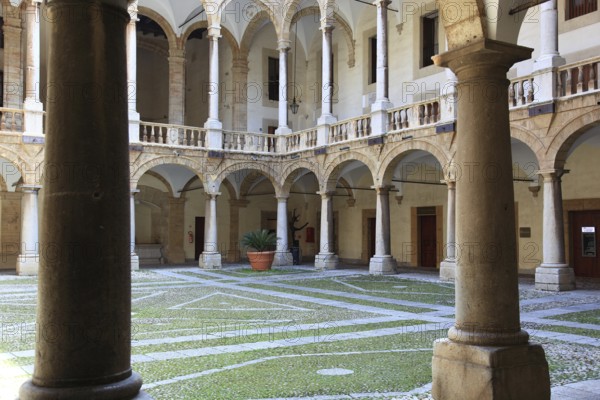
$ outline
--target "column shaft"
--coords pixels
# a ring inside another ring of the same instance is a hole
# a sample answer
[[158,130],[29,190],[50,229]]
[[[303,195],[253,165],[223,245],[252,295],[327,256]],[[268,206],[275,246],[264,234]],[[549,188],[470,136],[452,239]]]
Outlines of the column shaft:
[[4,24],[2,29],[4,34],[4,88],[3,93],[4,99],[3,103],[4,107],[13,108],[20,108],[23,103],[23,90],[20,82],[23,82],[23,68],[21,60],[22,56],[22,36],[21,19],[9,15],[14,15],[5,10]]
[[387,274],[394,273],[397,267],[396,262],[391,255],[390,240],[390,220],[389,197],[389,186],[376,186],[376,210],[375,255],[370,259],[369,270],[371,274]]
[[279,43],[279,86],[278,121],[279,119],[278,125],[277,134],[291,133],[288,123],[287,81],[288,71],[287,64],[289,45],[290,44],[288,40],[281,40]]
[[220,36],[218,34],[208,35],[209,41],[209,86],[209,120],[215,121],[219,121],[219,44],[218,40]]
[[328,192],[318,192],[321,196],[320,236],[320,252],[315,259],[315,268],[324,270],[329,269],[334,269],[339,265],[338,257],[334,252],[335,247],[334,238],[333,204],[332,197],[334,193]]
[[128,11],[131,19],[126,30],[127,37],[126,42],[127,58],[128,104],[129,110],[137,113],[137,38],[136,23],[138,19],[137,8],[137,0],[134,0],[129,2],[129,7]]
[[41,187],[32,185],[21,185],[21,190],[23,195],[21,199],[21,247],[20,254],[17,260],[17,275],[37,275],[39,268],[39,249],[38,206],[38,192]]
[[377,80],[376,85],[376,100],[382,102],[388,102],[388,51],[387,28],[388,19],[387,18],[387,7],[391,2],[388,0],[377,0],[373,3],[377,6],[377,67],[376,76]]
[[135,189],[130,191],[130,242],[131,264],[131,270],[139,270],[139,256],[137,255],[135,246],[136,244],[136,233],[135,226],[136,222],[135,215],[135,195],[140,192],[138,189]]
[[218,237],[217,214],[216,201],[220,193],[206,193],[207,198],[206,202],[205,217],[205,237],[204,250],[199,259],[199,267],[206,269],[216,269],[221,268],[222,264],[221,255],[218,249]]
[[287,207],[288,196],[277,196],[277,244],[275,256],[273,264],[280,266],[293,264],[292,256],[288,244],[288,230]]
[[29,101],[36,103],[40,103],[39,92],[40,77],[39,73],[40,69],[40,36],[39,1],[30,1],[27,5],[26,11],[27,15],[27,26],[26,47],[27,45],[26,59],[25,102]]
[[333,83],[331,74],[332,70],[332,32],[335,27],[327,25],[329,26],[322,27],[322,98],[322,117],[332,116],[332,103]]
[[447,180],[446,183],[448,188],[447,209],[446,238],[446,257],[440,265],[440,280],[451,281],[455,279],[456,258],[455,217],[456,211],[455,206],[456,186],[456,182]]
[[[41,254],[38,289],[36,356],[32,380],[22,385],[20,399],[130,399],[138,393],[142,383],[140,377],[132,373],[130,362],[131,330],[131,306],[129,164],[127,131],[125,28],[129,18],[126,11],[126,1],[97,1],[92,3],[69,0],[52,0],[47,5],[47,15],[52,24],[49,39],[50,52],[48,62],[48,81],[54,83],[48,89],[48,97],[56,100],[48,103],[45,161],[59,171],[73,171],[74,167],[94,174],[62,173],[44,177],[45,196],[41,237]],[[88,96],[88,84],[112,90],[103,90],[101,96]],[[63,96],[65,88],[70,88],[72,96]],[[83,85],[75,90],[73,83]]]

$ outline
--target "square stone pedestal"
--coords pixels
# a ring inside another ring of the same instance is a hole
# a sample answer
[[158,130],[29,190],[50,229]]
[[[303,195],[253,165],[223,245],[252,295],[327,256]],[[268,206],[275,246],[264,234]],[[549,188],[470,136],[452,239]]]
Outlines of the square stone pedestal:
[[320,270],[329,270],[336,269],[339,263],[338,256],[332,253],[320,253],[315,256],[315,269]]
[[566,291],[575,289],[575,281],[574,270],[567,265],[551,266],[540,265],[540,266],[536,268],[535,277],[535,288],[539,290],[556,291]]
[[550,382],[548,366],[542,346],[537,344],[529,344],[498,347],[469,345],[453,342],[448,339],[441,339],[434,343],[432,370],[433,379],[432,394],[435,400],[550,400]]
[[39,255],[20,255],[17,257],[16,268],[17,275],[22,276],[31,276],[38,275],[39,267]]
[[205,269],[219,269],[222,267],[222,263],[221,254],[217,252],[213,253],[202,253],[199,258],[199,264],[200,268]]
[[370,259],[369,268],[369,273],[372,274],[379,275],[394,274],[396,273],[397,265],[396,261],[391,255],[381,256],[376,255]]
[[441,281],[453,282],[455,280],[455,276],[456,264],[455,260],[445,260],[440,263],[440,266],[439,277]]
[[136,254],[131,254],[131,269],[132,271],[136,271],[139,270],[139,256]]
[[275,252],[273,263],[274,266],[289,266],[293,265],[293,258],[291,252],[287,251],[278,251],[280,252]]

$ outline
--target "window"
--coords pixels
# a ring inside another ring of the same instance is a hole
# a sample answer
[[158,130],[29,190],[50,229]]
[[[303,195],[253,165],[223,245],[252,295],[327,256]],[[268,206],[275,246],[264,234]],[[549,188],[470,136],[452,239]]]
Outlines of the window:
[[422,54],[421,67],[425,67],[433,64],[431,57],[438,53],[438,12],[434,12],[426,15],[422,19]]
[[272,57],[268,57],[268,96],[269,100],[275,101],[279,101],[279,59]]
[[598,0],[566,0],[566,4],[565,19],[567,20],[581,16],[598,10]]
[[377,40],[376,36],[374,36],[369,38],[369,84],[375,83],[377,80]]

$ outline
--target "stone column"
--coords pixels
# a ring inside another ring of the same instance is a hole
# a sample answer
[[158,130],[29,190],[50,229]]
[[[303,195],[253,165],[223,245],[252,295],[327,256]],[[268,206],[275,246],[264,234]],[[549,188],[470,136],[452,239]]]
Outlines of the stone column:
[[209,116],[204,126],[207,130],[207,147],[211,149],[221,150],[223,147],[222,128],[222,124],[219,118],[219,50],[220,26],[211,26],[208,28],[209,50],[209,81],[207,87],[209,91]]
[[332,56],[332,33],[335,26],[325,23],[321,25],[322,35],[322,96],[321,100],[322,106],[321,116],[317,120],[317,146],[323,146],[328,143],[329,129],[329,125],[337,121],[332,112],[332,78],[331,74]]
[[129,126],[129,139],[130,143],[135,143],[140,141],[140,115],[137,111],[137,37],[136,24],[138,20],[138,0],[129,0],[128,10],[130,17],[130,21],[127,26],[126,33],[127,67],[127,79],[128,83],[127,92],[128,104]]
[[378,275],[385,274],[391,274],[396,272],[397,262],[391,255],[390,236],[390,221],[389,194],[390,186],[373,186],[376,191],[376,225],[375,248],[375,255],[370,259],[369,268],[369,273]]
[[528,344],[528,334],[521,329],[519,314],[518,272],[516,254],[515,218],[508,103],[508,81],[505,74],[513,64],[530,56],[531,49],[488,39],[480,40],[434,57],[435,64],[451,68],[457,75],[458,123],[460,127],[455,162],[462,176],[456,176],[456,312],[455,323],[448,333],[448,338],[434,342],[432,395],[437,399],[502,399],[507,398],[550,399],[550,389],[548,367],[542,346]]
[[288,71],[287,66],[288,54],[290,47],[290,40],[281,40],[278,42],[279,58],[279,100],[278,104],[279,108],[278,116],[279,124],[276,134],[282,134],[291,133],[291,130],[288,126],[288,112],[287,91]]
[[387,127],[388,120],[387,109],[392,107],[388,97],[388,51],[387,28],[388,23],[387,12],[387,8],[391,1],[389,0],[376,0],[372,3],[377,6],[377,49],[376,90],[376,100],[371,107],[371,127],[373,136],[387,133],[388,125]]
[[277,246],[273,265],[280,266],[293,265],[293,259],[289,248],[288,241],[288,230],[287,207],[288,196],[277,196]]
[[220,193],[205,193],[208,197],[207,204],[207,209],[208,213],[205,217],[205,241],[203,253],[200,255],[199,266],[204,269],[220,269],[222,265],[221,255],[218,249],[218,232],[216,208],[216,201]]
[[558,23],[557,0],[548,0],[540,5],[540,55],[535,61],[533,66],[535,87],[534,94],[534,102],[538,103],[551,102],[557,97],[557,77],[555,72],[557,67],[565,64],[566,60],[560,56],[558,46]]
[[141,191],[137,189],[132,189],[130,192],[130,242],[131,264],[131,270],[139,270],[139,256],[137,255],[135,246],[136,244],[136,235],[135,226],[136,222],[135,215],[135,195]]
[[24,113],[24,134],[30,136],[43,136],[43,105],[39,98],[40,78],[40,21],[39,6],[42,0],[31,0],[27,3],[26,14],[27,33],[26,38],[26,68],[25,91],[25,100],[23,105]]
[[544,182],[543,233],[543,260],[541,265],[536,268],[535,279],[535,283],[536,289],[555,291],[575,290],[575,280],[573,268],[566,264],[563,215],[561,181],[561,177],[564,172],[560,170],[546,170],[538,172],[542,175]]
[[230,242],[229,249],[227,253],[227,261],[232,262],[239,262],[241,257],[240,252],[239,225],[239,216],[240,208],[244,208],[249,204],[248,200],[242,199],[229,199],[230,209]]
[[22,88],[23,76],[22,53],[22,36],[21,19],[14,16],[18,14],[18,10],[11,7],[6,7],[6,3],[3,3],[4,19],[3,31],[4,35],[4,70],[3,68],[4,77],[3,106],[9,108],[21,108],[23,105],[23,92]]
[[21,203],[21,244],[20,253],[17,259],[16,271],[18,275],[37,275],[39,268],[39,246],[38,223],[38,192],[42,186],[28,185],[20,185],[22,194]]
[[232,113],[233,117],[233,131],[247,131],[247,107],[248,101],[247,94],[248,64],[247,56],[234,59],[232,66],[233,82],[235,86],[235,94],[236,98],[234,99]]
[[452,281],[455,279],[456,259],[455,219],[455,206],[456,186],[456,182],[448,179],[446,182],[448,190],[447,207],[446,243],[446,258],[440,263],[440,280],[447,281]]
[[321,195],[321,209],[320,232],[320,251],[315,258],[315,269],[322,270],[336,269],[339,263],[338,257],[334,252],[334,234],[333,230],[334,226],[333,215],[333,192],[322,191],[317,193]]
[[[46,4],[48,20],[53,21],[49,38],[49,48],[56,50],[49,52],[48,65],[48,97],[56,100],[48,103],[46,126],[45,162],[57,171],[75,171],[71,173],[45,174],[41,232],[41,252],[38,288],[36,355],[32,379],[21,386],[20,399],[131,399],[138,394],[143,381],[131,368],[131,289],[129,211],[129,155],[127,135],[126,64],[125,31],[129,17],[126,11],[126,0],[99,0],[92,3],[69,0],[51,0]],[[97,96],[90,96],[85,89],[89,84],[106,89]],[[65,88],[70,88],[73,96],[63,96]]]
[[170,198],[169,201],[168,236],[168,245],[166,251],[166,256],[168,263],[175,264],[185,263],[185,253],[183,248],[184,232],[184,222],[185,198]]
[[176,49],[170,49],[168,58],[169,66],[169,124],[184,125],[185,103],[185,49],[174,48]]

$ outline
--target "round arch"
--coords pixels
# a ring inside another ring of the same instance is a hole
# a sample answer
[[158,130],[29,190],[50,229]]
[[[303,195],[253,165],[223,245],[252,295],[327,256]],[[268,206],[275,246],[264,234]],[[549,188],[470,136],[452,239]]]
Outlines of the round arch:
[[265,176],[271,183],[275,189],[277,194],[281,186],[277,184],[277,178],[278,174],[267,162],[237,162],[226,167],[219,171],[212,181],[215,189],[218,190],[225,179],[230,175],[243,170],[254,170],[259,172]]
[[511,133],[511,137],[518,140],[526,145],[533,153],[535,155],[536,161],[539,166],[544,154],[546,148],[544,144],[541,139],[537,137],[534,133],[523,127],[519,125],[515,124],[510,124]]
[[[205,20],[195,22],[186,28],[180,39],[183,47],[187,41],[189,37],[195,30],[200,29],[208,29],[208,22]],[[220,32],[230,46],[234,55],[235,56],[239,51],[239,45],[233,34],[225,27],[221,26]]]
[[305,160],[290,165],[284,169],[282,175],[283,179],[282,190],[283,193],[289,193],[291,187],[294,183],[300,172],[304,169],[314,174],[320,187],[322,186],[321,177],[321,172],[316,163]]
[[537,157],[545,164],[540,168],[549,169],[563,168],[567,154],[574,142],[589,129],[594,127],[600,125],[600,109],[596,108],[575,118],[563,126],[554,137],[547,150],[543,158]]
[[423,139],[414,139],[408,142],[404,142],[390,150],[381,160],[380,168],[377,172],[377,176],[379,177],[379,182],[384,185],[390,185],[394,172],[396,166],[406,154],[412,151],[423,151],[432,155],[441,165],[444,176],[448,168],[451,158],[440,148],[435,144]]
[[325,191],[334,191],[338,180],[340,176],[340,173],[344,166],[353,161],[358,161],[365,165],[370,173],[374,184],[378,182],[374,173],[376,168],[372,161],[372,159],[360,153],[354,152],[349,152],[340,155],[330,162],[328,167],[323,174],[324,178],[323,182],[318,182],[322,184],[321,189]]
[[44,169],[44,164],[42,163],[36,164],[34,176],[32,176],[26,172],[34,171],[26,161],[18,154],[11,149],[1,146],[0,147],[0,157],[3,158],[11,164],[7,166],[2,165],[1,175],[4,176],[5,173],[10,172],[14,168],[20,174],[24,184],[37,184],[41,183],[42,174]]
[[239,48],[240,54],[247,56],[249,53],[252,42],[256,34],[264,25],[265,21],[270,21],[274,26],[277,33],[277,26],[271,17],[268,11],[263,10],[256,14],[249,23],[244,32],[241,40]]
[[169,51],[174,50],[180,48],[179,45],[180,44],[174,31],[170,23],[161,15],[155,11],[147,7],[143,6],[138,6],[138,13],[152,19],[155,22],[159,25],[167,37],[169,45]]
[[136,188],[140,179],[146,172],[155,167],[160,165],[171,164],[187,167],[189,169],[203,182],[205,182],[205,176],[200,172],[202,169],[202,165],[194,160],[185,157],[169,156],[159,156],[143,163],[130,171],[130,186],[132,189]]

